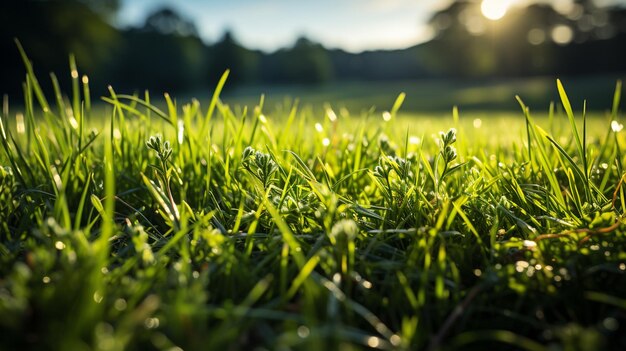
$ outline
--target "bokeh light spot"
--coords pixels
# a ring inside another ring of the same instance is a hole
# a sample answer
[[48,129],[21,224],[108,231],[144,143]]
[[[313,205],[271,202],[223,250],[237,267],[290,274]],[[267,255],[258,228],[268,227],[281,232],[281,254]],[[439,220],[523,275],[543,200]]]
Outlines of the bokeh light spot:
[[557,25],[552,29],[551,33],[551,37],[554,42],[560,45],[567,45],[573,40],[574,34],[573,30],[569,26],[565,25]]

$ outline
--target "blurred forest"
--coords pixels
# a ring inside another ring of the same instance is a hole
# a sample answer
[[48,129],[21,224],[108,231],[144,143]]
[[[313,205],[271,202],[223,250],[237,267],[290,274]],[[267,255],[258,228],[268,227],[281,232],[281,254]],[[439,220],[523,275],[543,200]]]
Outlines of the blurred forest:
[[92,89],[100,95],[109,83],[122,92],[145,90],[179,92],[212,86],[226,69],[232,69],[228,85],[285,83],[314,84],[336,81],[361,80],[387,80],[431,78],[501,78],[540,75],[571,75],[625,72],[624,50],[626,42],[626,9],[622,7],[599,7],[589,0],[577,0],[567,8],[556,8],[544,2],[510,9],[505,21],[490,21],[481,15],[479,0],[457,1],[432,16],[430,23],[434,34],[433,39],[425,43],[401,50],[368,51],[356,54],[337,49],[329,49],[304,37],[298,38],[292,46],[268,53],[244,47],[237,42],[235,34],[227,30],[216,43],[205,43],[199,36],[195,24],[169,8],[162,8],[149,15],[141,27],[120,29],[112,25],[120,5],[118,0],[23,0],[3,2],[0,6],[0,47],[3,57],[0,67],[0,93],[20,97],[24,70],[14,39],[20,40],[40,77],[54,71],[63,84],[63,77],[69,77],[68,53],[75,53],[81,72],[89,76]]

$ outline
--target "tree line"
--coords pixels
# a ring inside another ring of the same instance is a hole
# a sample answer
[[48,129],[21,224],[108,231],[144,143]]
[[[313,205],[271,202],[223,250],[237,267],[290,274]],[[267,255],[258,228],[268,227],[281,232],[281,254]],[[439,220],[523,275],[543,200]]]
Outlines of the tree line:
[[590,74],[626,71],[626,62],[620,55],[626,39],[626,11],[621,7],[597,7],[591,0],[576,0],[569,9],[556,9],[544,2],[509,10],[506,20],[490,21],[480,15],[480,1],[457,1],[432,16],[430,25],[433,30],[433,40],[404,49],[367,51],[360,53],[350,53],[340,49],[329,49],[304,37],[298,38],[291,46],[269,53],[244,47],[238,43],[234,34],[227,30],[216,43],[206,44],[199,36],[195,24],[169,8],[162,8],[149,15],[142,25],[134,28],[120,29],[112,25],[119,6],[119,0],[85,0],[41,1],[27,0],[4,2],[0,7],[0,49],[4,57],[1,67],[0,93],[19,96],[24,69],[13,39],[19,39],[40,75],[56,72],[59,78],[68,77],[68,53],[74,53],[83,72],[88,74],[95,91],[102,93],[109,83],[119,90],[141,91],[145,89],[160,91],[181,91],[207,87],[215,83],[226,69],[232,70],[228,85],[286,83],[317,84],[339,80],[385,80],[435,78],[483,78],[554,74]]

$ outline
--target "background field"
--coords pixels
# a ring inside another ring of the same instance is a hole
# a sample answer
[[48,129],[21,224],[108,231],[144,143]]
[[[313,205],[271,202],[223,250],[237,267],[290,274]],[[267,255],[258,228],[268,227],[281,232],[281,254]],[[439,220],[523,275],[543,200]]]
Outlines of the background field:
[[[267,107],[269,108],[297,98],[302,105],[309,105],[322,109],[325,103],[336,109],[344,107],[353,113],[366,111],[373,107],[378,111],[389,110],[399,93],[404,92],[408,96],[402,107],[402,113],[432,113],[436,118],[439,113],[449,113],[453,106],[458,106],[461,111],[484,112],[516,112],[521,111],[514,96],[519,95],[534,112],[547,112],[550,102],[559,101],[555,83],[557,77],[535,77],[530,78],[482,80],[433,80],[337,82],[332,84],[315,86],[305,85],[281,85],[236,87],[225,92],[222,100],[233,105],[246,105],[251,106],[257,103],[261,95],[265,94]],[[587,100],[589,110],[597,112],[607,111],[611,104],[616,81],[626,78],[623,74],[572,77],[560,77],[567,89],[575,109],[581,111],[582,101]],[[202,99],[206,92],[197,91],[192,96]]]

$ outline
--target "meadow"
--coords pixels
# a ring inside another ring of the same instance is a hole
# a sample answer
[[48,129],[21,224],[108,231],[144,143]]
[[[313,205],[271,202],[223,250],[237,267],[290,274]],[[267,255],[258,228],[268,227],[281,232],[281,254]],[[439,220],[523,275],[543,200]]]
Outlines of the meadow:
[[[556,78],[560,78],[565,86],[574,110],[581,111],[584,99],[588,101],[587,110],[597,112],[610,111],[616,80],[626,80],[625,74],[596,75],[563,77],[544,76],[490,79],[485,78],[467,79],[438,79],[370,81],[339,81],[325,84],[309,85],[284,84],[280,85],[262,85],[225,86],[226,90],[221,94],[222,100],[232,106],[254,106],[263,94],[266,98],[265,107],[271,109],[293,103],[297,98],[301,107],[310,106],[317,113],[323,113],[326,105],[331,104],[333,109],[345,108],[352,114],[370,111],[373,107],[381,112],[389,109],[400,93],[405,93],[407,97],[402,106],[401,114],[427,115],[431,119],[449,117],[453,106],[458,106],[463,116],[468,117],[464,112],[485,113],[499,117],[504,113],[520,118],[520,107],[514,96],[520,95],[526,104],[536,113],[541,112],[543,116],[547,115],[550,102],[559,102],[559,95],[555,85]],[[207,95],[206,91],[195,91],[178,97],[187,99],[198,98],[204,103],[203,98]]]
[[27,58],[24,112],[14,113],[5,100],[0,127],[0,349],[75,350],[446,350],[469,349],[578,350],[623,349],[626,345],[626,254],[623,114],[619,111],[621,87],[619,82],[604,111],[587,115],[582,101],[571,101],[560,81],[555,84],[558,100],[537,111],[527,108],[521,95],[518,114],[468,113],[453,108],[438,120],[401,112],[408,99],[400,93],[391,105],[351,112],[348,107],[299,105],[295,100],[268,107],[262,96],[249,105],[227,103],[219,97],[227,79],[227,71],[206,103],[193,99],[180,104],[166,94],[163,108],[155,106],[151,94],[123,95],[111,88],[104,108],[93,108],[88,79],[71,64],[72,85],[63,90],[52,76],[55,95],[45,96]]

